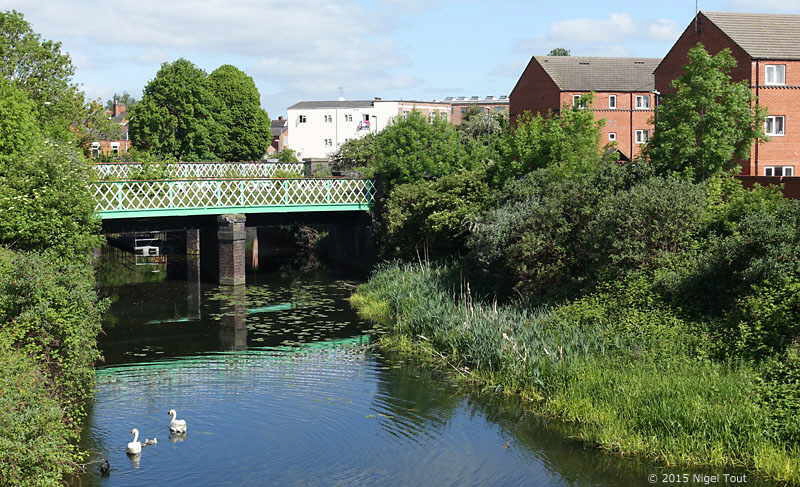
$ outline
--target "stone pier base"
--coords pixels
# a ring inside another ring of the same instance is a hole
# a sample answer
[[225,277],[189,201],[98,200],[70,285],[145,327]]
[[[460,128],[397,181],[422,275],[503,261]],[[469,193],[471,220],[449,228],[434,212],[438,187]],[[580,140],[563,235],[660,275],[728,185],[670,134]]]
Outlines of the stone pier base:
[[246,281],[246,242],[245,215],[239,214],[218,215],[217,220],[218,225],[217,234],[219,273],[219,285],[243,285]]

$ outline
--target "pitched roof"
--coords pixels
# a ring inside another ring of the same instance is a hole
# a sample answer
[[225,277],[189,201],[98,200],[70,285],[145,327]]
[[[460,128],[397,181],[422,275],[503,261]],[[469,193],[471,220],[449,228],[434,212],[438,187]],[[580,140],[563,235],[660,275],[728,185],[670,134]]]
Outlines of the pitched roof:
[[536,60],[554,81],[559,88],[564,91],[652,91],[655,87],[653,71],[661,60],[657,58],[621,58],[599,57],[557,56],[535,56]]
[[345,100],[343,101],[303,101],[296,103],[287,109],[309,109],[332,108],[369,108],[373,106],[373,100]]
[[753,58],[766,59],[800,59],[800,15],[782,14],[764,14],[721,12],[704,12],[700,12],[723,31],[738,45]]
[[285,119],[276,119],[271,121],[271,136],[280,136],[282,132],[288,128],[288,121]]

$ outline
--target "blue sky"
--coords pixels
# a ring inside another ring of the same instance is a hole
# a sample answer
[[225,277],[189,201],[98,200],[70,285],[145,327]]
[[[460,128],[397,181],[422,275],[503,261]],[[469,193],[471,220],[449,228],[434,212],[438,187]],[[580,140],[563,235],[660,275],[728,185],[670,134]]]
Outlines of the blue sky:
[[[397,98],[430,100],[447,96],[508,94],[531,55],[545,54],[553,47],[566,47],[576,55],[661,57],[694,15],[694,0],[652,2],[573,0],[569,2],[518,0],[495,1],[459,0],[137,0],[96,2],[92,0],[0,0],[0,10],[19,9],[45,38],[61,41],[77,67],[76,80],[90,96],[106,99],[114,92],[128,91],[138,97],[145,84],[154,76],[162,62],[185,57],[209,72],[222,64],[233,64],[254,77],[261,93],[262,103],[273,118],[285,113],[287,107],[299,100],[334,99],[342,95],[348,99]],[[701,10],[800,13],[800,0],[700,0]]]

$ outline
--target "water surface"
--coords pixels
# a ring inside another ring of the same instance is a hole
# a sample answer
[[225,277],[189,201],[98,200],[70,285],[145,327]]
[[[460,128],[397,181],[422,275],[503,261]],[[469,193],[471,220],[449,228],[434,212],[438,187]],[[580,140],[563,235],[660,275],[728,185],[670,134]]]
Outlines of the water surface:
[[[113,469],[109,477],[101,477],[94,467],[76,484],[112,486],[597,486],[649,485],[648,474],[681,473],[687,469],[667,469],[586,449],[512,399],[460,390],[438,373],[376,350],[369,325],[356,318],[346,301],[357,281],[324,273],[273,272],[249,275],[247,288],[226,288],[199,283],[193,260],[137,267],[129,254],[107,251],[101,267],[102,291],[113,300],[102,347],[107,361],[98,368],[96,397],[85,434],[86,446],[99,458],[108,457]],[[158,437],[158,445],[146,447],[138,458],[128,458],[123,451],[134,426],[147,438]],[[167,411],[174,408],[189,424],[187,435],[169,437]],[[768,485],[751,480],[747,485]]]

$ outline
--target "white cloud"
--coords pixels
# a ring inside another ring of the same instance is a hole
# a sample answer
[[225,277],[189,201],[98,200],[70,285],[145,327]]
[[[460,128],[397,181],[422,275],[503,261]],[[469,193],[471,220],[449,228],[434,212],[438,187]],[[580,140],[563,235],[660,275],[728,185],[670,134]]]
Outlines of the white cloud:
[[613,13],[605,18],[579,18],[563,20],[551,24],[544,35],[518,41],[517,48],[528,53],[544,54],[554,47],[564,47],[570,49],[573,54],[584,55],[629,56],[631,47],[633,41],[660,42],[676,40],[679,34],[676,23],[667,19],[645,20],[636,19],[628,13]]
[[622,36],[630,35],[636,31],[636,26],[632,17],[625,13],[613,13],[606,19],[594,19],[584,18],[565,20],[556,22],[550,26],[548,37],[556,41],[589,42],[610,42]]
[[[140,0],[134,2],[97,2],[90,0],[4,0],[3,9],[19,9],[45,38],[61,40],[81,69],[111,69],[143,65],[152,70],[146,77],[151,78],[162,62],[184,56],[202,65],[213,59],[235,64],[249,72],[260,85],[288,85],[287,91],[307,98],[336,95],[329,88],[339,86],[359,88],[379,96],[388,88],[412,86],[419,81],[401,72],[411,62],[392,42],[388,26],[381,16],[369,10],[358,0]],[[138,87],[120,86],[130,90]],[[284,100],[288,105],[296,100]]]

